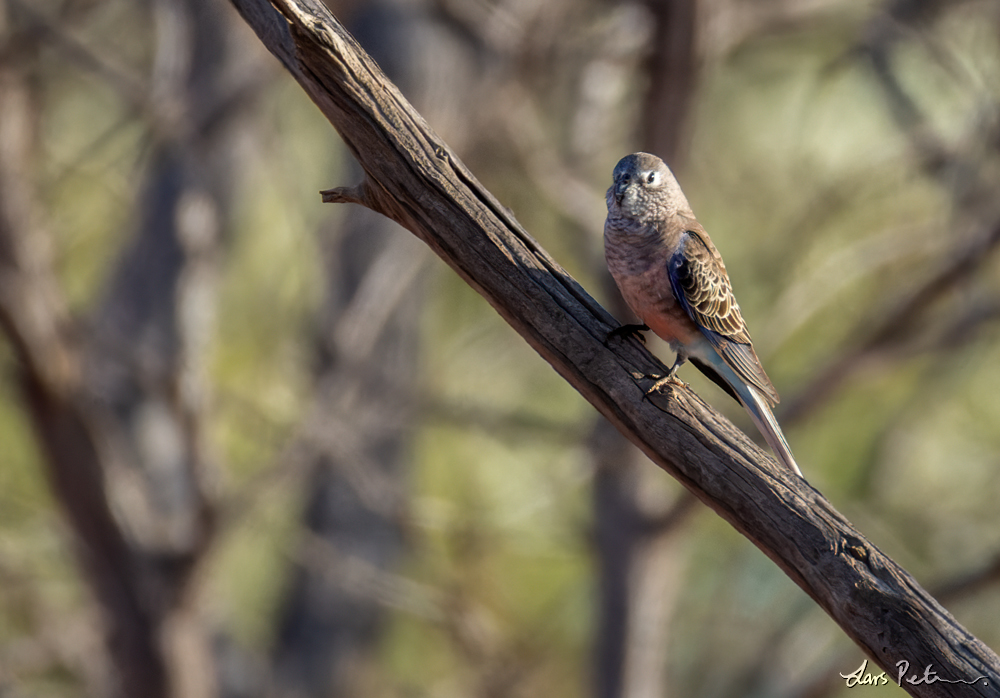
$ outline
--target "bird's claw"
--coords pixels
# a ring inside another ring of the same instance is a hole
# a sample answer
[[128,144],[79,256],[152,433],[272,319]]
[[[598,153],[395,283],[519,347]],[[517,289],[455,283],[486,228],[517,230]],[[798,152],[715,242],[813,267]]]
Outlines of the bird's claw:
[[625,324],[617,327],[610,331],[607,336],[605,342],[605,346],[613,338],[622,338],[628,336],[634,337],[644,344],[646,340],[642,332],[650,330],[646,324]]
[[648,375],[644,377],[651,379],[655,379],[653,384],[644,392],[644,397],[648,397],[653,394],[660,391],[664,387],[671,384],[683,387],[687,385],[684,382],[677,378],[675,370],[671,370],[668,374],[664,376]]

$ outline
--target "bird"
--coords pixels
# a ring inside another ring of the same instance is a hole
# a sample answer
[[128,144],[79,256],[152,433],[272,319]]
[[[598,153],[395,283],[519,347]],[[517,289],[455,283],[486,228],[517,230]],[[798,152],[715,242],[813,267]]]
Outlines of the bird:
[[649,329],[667,343],[677,356],[667,375],[659,378],[645,394],[651,394],[675,379],[677,371],[688,360],[742,404],[780,462],[802,478],[802,474],[772,410],[780,398],[757,357],[722,257],[693,212],[670,168],[656,155],[640,152],[624,156],[613,169],[613,182],[606,195],[608,213],[603,231],[607,266],[629,308],[641,321],[642,325],[622,325],[609,335],[635,334]]

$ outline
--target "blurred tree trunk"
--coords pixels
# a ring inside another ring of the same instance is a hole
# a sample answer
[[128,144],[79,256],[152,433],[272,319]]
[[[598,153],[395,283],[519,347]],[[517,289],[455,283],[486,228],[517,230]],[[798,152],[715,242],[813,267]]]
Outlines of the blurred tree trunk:
[[106,467],[112,496],[129,533],[139,569],[133,579],[150,619],[148,643],[161,653],[167,680],[149,679],[161,687],[133,694],[189,696],[215,696],[215,673],[207,629],[202,626],[187,594],[194,573],[212,538],[213,504],[207,485],[212,476],[211,456],[205,441],[207,412],[206,353],[214,328],[215,286],[229,214],[234,171],[238,171],[241,106],[255,84],[246,72],[250,58],[234,39],[230,19],[219,6],[194,0],[155,0],[150,4],[156,40],[149,90],[154,140],[135,213],[133,238],[118,263],[93,323],[94,331],[87,346],[88,384],[106,416],[115,454]]
[[681,170],[687,158],[690,137],[689,116],[698,84],[699,68],[699,47],[698,0],[647,0],[647,5],[654,19],[653,43],[644,67],[647,87],[638,130],[641,149],[659,155],[676,172]]
[[[209,458],[204,443],[206,390],[203,372],[206,345],[213,328],[214,279],[227,212],[241,104],[256,80],[233,68],[249,66],[245,55],[231,39],[232,18],[221,5],[191,1],[156,0],[150,4],[155,40],[150,83],[134,96],[155,135],[132,221],[135,230],[85,334],[71,328],[62,293],[45,252],[40,215],[11,216],[30,202],[23,183],[30,180],[30,156],[19,144],[20,156],[9,160],[7,176],[0,177],[0,215],[4,216],[5,261],[0,276],[5,331],[18,349],[20,378],[55,495],[75,534],[80,565],[104,613],[115,695],[148,698],[179,696],[199,698],[214,695],[214,673],[206,634],[190,609],[189,582],[212,536],[212,505],[205,484]],[[1,97],[7,121],[33,118],[16,112],[25,102]],[[47,335],[31,326],[44,317]],[[18,134],[25,143],[32,143],[32,133]]]
[[[313,418],[326,425],[339,443],[311,450],[302,523],[304,534],[283,605],[273,657],[274,694],[280,697],[319,698],[360,694],[365,668],[370,668],[386,613],[384,600],[378,593],[380,573],[392,573],[405,550],[402,520],[408,501],[408,478],[411,467],[410,439],[414,425],[413,397],[419,388],[419,333],[423,306],[422,281],[427,272],[428,251],[397,224],[363,207],[354,206],[323,234],[327,283],[326,304],[316,340],[316,407]],[[444,108],[467,93],[469,86],[454,74],[455,57],[445,34],[424,5],[396,0],[369,3],[348,16],[352,32],[414,103],[422,105],[429,117],[448,131]],[[359,178],[362,173],[350,155],[345,167]]]
[[[395,569],[404,548],[402,517],[405,512],[413,415],[411,398],[416,382],[421,295],[420,288],[426,254],[392,224],[357,206],[344,219],[340,244],[327,251],[328,307],[324,315],[316,382],[319,392],[315,417],[326,422],[337,444],[311,450],[302,523],[304,533],[280,618],[273,662],[276,696],[351,696],[355,672],[374,648],[384,614],[384,600],[377,594],[377,572]],[[357,314],[374,303],[388,304],[371,315]],[[354,573],[360,563],[366,571],[360,584]],[[347,326],[346,317],[361,321],[361,327]],[[385,296],[387,284],[396,291]]]
[[[600,596],[595,648],[595,694],[597,698],[655,698],[669,695],[665,673],[670,619],[683,572],[682,524],[695,509],[691,494],[682,491],[669,510],[654,513],[643,491],[649,484],[648,459],[603,417],[595,423],[592,438],[595,466],[594,505]],[[687,148],[687,117],[697,81],[697,0],[649,0],[648,7],[655,22],[651,48],[644,66],[647,87],[637,126],[639,149],[662,157],[676,172],[682,168]],[[606,269],[600,273],[612,311],[624,323],[635,321]]]

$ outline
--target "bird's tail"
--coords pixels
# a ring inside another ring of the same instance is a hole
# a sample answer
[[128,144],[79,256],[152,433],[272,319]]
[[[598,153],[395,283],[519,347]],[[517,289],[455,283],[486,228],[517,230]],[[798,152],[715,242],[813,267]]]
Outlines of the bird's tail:
[[764,437],[779,461],[796,474],[803,477],[780,427],[766,399],[752,386],[746,386],[744,390],[737,390],[741,401],[757,428]]
[[778,423],[772,412],[768,398],[752,386],[743,381],[735,372],[716,352],[712,351],[710,356],[704,357],[693,355],[689,357],[692,363],[714,382],[742,404],[752,419],[755,425],[773,451],[778,460],[790,470],[804,479]]

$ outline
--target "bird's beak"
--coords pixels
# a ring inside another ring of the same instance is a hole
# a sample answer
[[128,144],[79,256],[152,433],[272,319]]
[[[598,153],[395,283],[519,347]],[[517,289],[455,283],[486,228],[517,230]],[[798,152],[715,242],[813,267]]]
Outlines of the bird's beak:
[[615,183],[614,191],[616,203],[620,206],[630,182],[627,177],[623,177]]

